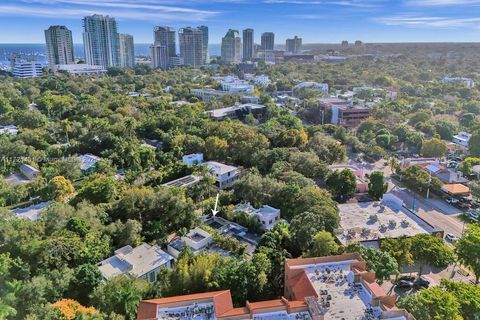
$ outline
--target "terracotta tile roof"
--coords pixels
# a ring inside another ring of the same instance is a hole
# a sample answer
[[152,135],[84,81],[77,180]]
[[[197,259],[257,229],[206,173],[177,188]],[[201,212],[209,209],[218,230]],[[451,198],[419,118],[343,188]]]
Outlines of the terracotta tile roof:
[[274,300],[265,301],[257,302],[247,302],[247,308],[253,311],[258,309],[271,308],[281,307],[286,305],[285,301],[281,299],[278,299]]
[[217,317],[220,319],[229,319],[230,317],[234,317],[244,315],[249,315],[250,313],[248,309],[249,308],[243,307],[239,308],[235,308],[228,311]]
[[167,305],[173,303],[187,302],[200,300],[205,299],[211,299],[215,307],[215,312],[216,316],[218,316],[229,311],[233,309],[233,304],[232,302],[230,290],[219,291],[209,292],[179,296],[156,299],[146,300],[142,301],[140,305],[137,317],[137,320],[142,320],[155,319],[156,315],[157,306],[162,305]]
[[288,285],[293,295],[293,299],[300,301],[305,299],[305,297],[309,297],[311,296],[318,297],[318,294],[305,272],[303,270],[300,274],[288,280]]
[[376,282],[372,282],[364,281],[364,284],[367,288],[372,294],[374,298],[382,297],[386,295],[384,291]]
[[470,193],[470,189],[467,187],[461,184],[444,184],[441,189],[450,194],[465,194]]

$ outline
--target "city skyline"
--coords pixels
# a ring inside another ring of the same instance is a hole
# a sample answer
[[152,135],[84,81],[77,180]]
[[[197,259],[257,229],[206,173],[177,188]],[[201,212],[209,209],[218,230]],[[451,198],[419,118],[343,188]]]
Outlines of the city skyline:
[[94,3],[84,0],[32,0],[26,1],[0,0],[0,26],[4,29],[15,29],[19,32],[0,35],[0,43],[43,43],[43,31],[51,25],[64,25],[72,31],[74,43],[82,43],[82,17],[95,14],[109,15],[119,22],[119,32],[132,34],[136,43],[151,43],[152,28],[157,25],[169,25],[176,29],[201,25],[208,26],[210,30],[210,44],[221,44],[221,39],[229,28],[240,30],[251,28],[255,30],[255,43],[260,43],[260,35],[264,32],[271,31],[275,32],[277,44],[284,44],[286,38],[290,38],[297,34],[302,37],[304,43],[337,43],[343,40],[353,41],[359,39],[365,42],[474,42],[480,41],[480,19],[475,14],[480,8],[480,0],[404,0],[398,1],[376,0],[326,1],[318,0],[263,0],[259,1],[247,0],[218,0],[214,1],[198,0],[183,1],[165,0],[160,3],[149,0],[134,1],[130,0],[101,0]]

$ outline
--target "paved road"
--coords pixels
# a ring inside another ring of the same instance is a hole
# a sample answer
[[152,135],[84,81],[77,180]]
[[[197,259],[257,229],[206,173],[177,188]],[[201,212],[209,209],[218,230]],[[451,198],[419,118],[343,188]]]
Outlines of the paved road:
[[454,215],[448,215],[440,212],[429,202],[425,199],[413,194],[412,192],[407,189],[395,187],[392,191],[394,194],[404,201],[404,203],[407,207],[412,208],[414,202],[417,209],[417,213],[421,218],[445,231],[445,233],[451,233],[458,237],[460,237],[463,232],[464,228],[464,223]]

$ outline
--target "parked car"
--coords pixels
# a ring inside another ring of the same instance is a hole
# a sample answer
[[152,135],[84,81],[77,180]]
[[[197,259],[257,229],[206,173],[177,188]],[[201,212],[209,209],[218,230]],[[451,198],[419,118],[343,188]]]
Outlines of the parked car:
[[420,287],[427,288],[431,285],[431,281],[425,277],[423,276],[422,276],[414,281],[414,286],[416,287]]
[[469,219],[473,220],[478,221],[479,217],[479,213],[477,211],[471,210],[469,211],[468,211],[466,215]]
[[446,234],[445,239],[449,242],[454,243],[459,239],[456,236],[450,233],[447,233],[447,236]]
[[398,280],[395,284],[396,287],[401,288],[410,288],[414,286],[414,283],[412,281],[404,280]]
[[450,198],[445,199],[446,202],[450,204],[456,204],[460,201],[454,198],[450,197]]

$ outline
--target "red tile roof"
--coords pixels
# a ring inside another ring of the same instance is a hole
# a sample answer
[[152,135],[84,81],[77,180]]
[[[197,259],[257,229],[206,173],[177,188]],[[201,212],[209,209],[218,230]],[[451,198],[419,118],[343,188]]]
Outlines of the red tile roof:
[[288,279],[288,283],[285,285],[288,285],[290,289],[292,294],[292,298],[296,300],[303,301],[307,297],[313,296],[318,298],[318,294],[308,277],[304,270],[300,274],[292,278]]

